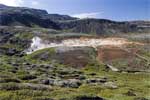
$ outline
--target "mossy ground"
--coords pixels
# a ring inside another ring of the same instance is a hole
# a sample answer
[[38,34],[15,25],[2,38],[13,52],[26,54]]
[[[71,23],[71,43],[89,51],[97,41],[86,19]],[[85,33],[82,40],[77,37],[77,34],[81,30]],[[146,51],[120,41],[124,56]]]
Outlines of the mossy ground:
[[[70,68],[70,66],[68,66],[55,62],[51,61],[51,59],[41,60],[43,59],[37,59],[39,58],[35,55],[39,55],[42,52],[49,50],[49,56],[51,56],[51,53],[55,53],[55,49],[44,49],[46,50],[41,50],[34,53],[30,55],[21,57],[15,56],[0,55],[0,100],[52,100],[50,99],[59,100],[75,100],[76,97],[81,96],[98,96],[106,99],[107,100],[136,100],[135,98],[141,97],[145,98],[150,99],[150,73],[146,72],[136,72],[132,73],[124,72],[114,72],[110,70],[107,70],[104,64],[93,62],[87,65],[86,67],[78,69],[79,68]],[[99,78],[104,77],[108,78],[109,81],[113,82],[117,85],[117,89],[108,88],[101,84],[89,84],[83,83],[80,87],[76,88],[69,88],[54,86],[47,85],[43,85],[39,87],[38,79],[43,78],[47,78],[47,74],[48,75],[55,77],[59,77],[63,72],[63,75],[65,71],[64,79],[69,76],[73,78],[75,74],[84,75],[87,79],[94,78]],[[144,49],[139,53],[147,59],[150,59],[150,54],[149,49]],[[14,36],[16,37],[14,38],[22,37],[27,39],[32,38],[32,35],[29,35],[23,34],[20,36],[19,34]],[[48,69],[44,67],[40,67],[41,64],[53,65],[55,69]],[[24,49],[25,48],[18,43],[15,47],[16,48],[20,50]],[[9,48],[14,47],[14,45],[14,44],[9,43],[5,45],[2,45]],[[37,65],[36,68],[32,68],[28,67],[28,64],[32,64]],[[30,87],[23,83],[30,83],[37,86],[34,87]],[[135,95],[127,95],[128,91],[132,91]],[[51,88],[45,88],[45,86],[49,86]],[[26,65],[23,64],[25,63]]]
[[[134,100],[134,98],[140,97],[144,97],[150,99],[150,95],[149,97],[150,91],[150,74],[148,73],[143,72],[133,73],[129,73],[113,72],[109,70],[107,72],[103,64],[95,64],[95,63],[87,65],[88,66],[79,70],[88,78],[102,77],[106,77],[111,81],[115,82],[116,83],[118,87],[117,89],[113,89],[102,86],[104,85],[94,84],[83,84],[78,88],[66,88],[53,86],[50,90],[37,89],[27,88],[23,86],[20,87],[16,84],[28,83],[32,83],[32,79],[27,80],[23,78],[30,75],[34,76],[36,75],[40,75],[46,72],[49,72],[44,69],[45,68],[40,68],[36,70],[28,70],[28,71],[22,66],[17,69],[13,66],[7,63],[10,61],[12,61],[12,59],[17,60],[21,63],[26,60],[13,57],[12,58],[8,57],[4,56],[6,57],[1,57],[1,62],[3,59],[3,61],[0,68],[0,76],[1,80],[0,87],[0,100],[46,100],[52,98],[58,100],[64,99],[69,100],[73,100],[75,97],[80,96],[99,96],[104,98],[107,100]],[[133,91],[136,95],[137,96],[129,96],[125,94],[129,91]],[[57,67],[57,70],[59,70],[59,68],[66,68],[65,66],[61,66],[61,67]],[[33,64],[33,61],[29,62]],[[55,73],[59,72],[59,71],[55,71]],[[57,66],[61,65],[57,64]],[[94,75],[91,73],[95,73]]]

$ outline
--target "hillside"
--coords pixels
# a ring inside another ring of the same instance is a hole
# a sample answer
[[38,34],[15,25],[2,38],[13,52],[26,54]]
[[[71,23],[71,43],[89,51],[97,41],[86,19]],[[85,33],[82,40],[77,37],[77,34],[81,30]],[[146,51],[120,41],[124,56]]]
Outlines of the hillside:
[[0,100],[150,100],[149,90],[150,92],[150,21],[128,21],[120,22],[103,19],[82,19],[71,17],[67,15],[49,14],[44,10],[21,7],[13,7],[2,5],[0,5]]
[[127,33],[132,33],[141,32],[146,33],[150,31],[149,27],[150,23],[149,21],[145,21],[125,22],[118,22],[105,19],[80,19],[68,16],[69,15],[50,14],[48,14],[48,12],[44,10],[35,9],[22,7],[11,7],[3,5],[0,5],[0,16],[1,20],[0,21],[0,25],[7,26],[19,26],[36,27],[49,28],[59,30],[64,30],[70,32],[86,33],[97,34],[108,34]]
[[[131,100],[148,100],[149,96],[148,92],[149,88],[150,54],[150,38],[148,33],[142,34],[141,33],[135,34],[129,34],[103,37],[99,36],[85,34],[75,33],[63,33],[55,30],[42,28],[33,28],[17,26],[14,27],[10,26],[1,26],[0,29],[0,100],[15,100],[19,99],[24,100],[28,99],[31,100],[86,100],[117,100],[115,99],[124,100],[124,99]],[[116,97],[115,95],[119,95]]]

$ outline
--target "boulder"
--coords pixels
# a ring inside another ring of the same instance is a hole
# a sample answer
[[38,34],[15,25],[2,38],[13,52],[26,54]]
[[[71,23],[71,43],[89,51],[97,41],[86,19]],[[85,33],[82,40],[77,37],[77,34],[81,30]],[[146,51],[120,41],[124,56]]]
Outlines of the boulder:
[[104,86],[111,89],[117,89],[119,87],[113,82],[107,82],[103,84],[105,85]]
[[80,80],[74,79],[60,80],[62,79],[45,79],[40,82],[42,84],[55,86],[66,87],[74,88],[78,88],[82,83]]
[[102,98],[97,96],[79,96],[74,99],[76,100],[106,100]]
[[103,83],[107,82],[107,78],[94,78],[92,79],[88,79],[85,81],[89,84],[96,83],[96,84]]
[[130,96],[135,96],[137,95],[133,92],[135,91],[130,90],[126,93],[125,94],[125,95]]
[[70,79],[66,80],[63,80],[55,82],[55,85],[57,85],[61,87],[68,87],[73,88],[77,88],[82,84],[81,81],[74,79]]

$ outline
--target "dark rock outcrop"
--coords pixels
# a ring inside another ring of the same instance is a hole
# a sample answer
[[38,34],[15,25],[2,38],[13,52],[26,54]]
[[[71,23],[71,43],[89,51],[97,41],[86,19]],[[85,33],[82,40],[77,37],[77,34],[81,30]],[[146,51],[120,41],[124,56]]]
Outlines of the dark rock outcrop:
[[87,96],[79,96],[78,98],[77,96],[75,100],[106,100],[102,98],[97,96],[93,97]]

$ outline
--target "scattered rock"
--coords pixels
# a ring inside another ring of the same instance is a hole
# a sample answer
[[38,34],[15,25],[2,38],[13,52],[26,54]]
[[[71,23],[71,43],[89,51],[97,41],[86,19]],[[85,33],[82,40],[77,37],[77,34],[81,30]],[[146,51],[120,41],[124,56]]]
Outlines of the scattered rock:
[[31,100],[54,100],[54,99],[47,97],[35,97],[35,98]]
[[31,67],[32,68],[34,68],[38,66],[36,64],[32,64]]
[[74,79],[63,80],[55,79],[45,79],[47,80],[42,80],[41,84],[42,82],[42,84],[55,86],[66,87],[74,88],[78,88],[82,83],[80,80]]
[[94,76],[97,74],[93,72],[94,73],[90,73],[89,75]]
[[97,78],[99,79],[96,78],[94,79],[88,79],[85,81],[89,84],[96,83],[103,83],[107,82],[107,78]]
[[70,79],[68,80],[58,81],[56,84],[59,86],[64,87],[77,88],[82,84],[79,80],[74,79]]
[[32,65],[30,63],[26,62],[24,63],[22,64],[24,65]]
[[143,97],[138,97],[133,100],[150,100]]
[[49,80],[47,79],[43,80],[42,79],[41,84],[49,85]]
[[20,75],[19,78],[23,80],[30,80],[38,78],[37,77],[33,75]]
[[0,78],[0,83],[7,83],[12,82],[19,83],[22,82],[18,79],[14,78]]
[[10,56],[17,54],[19,52],[17,50],[13,48],[9,48],[6,54]]
[[106,68],[109,68],[113,71],[118,72],[120,70],[116,68],[115,67],[108,64],[106,64]]
[[77,78],[80,80],[85,80],[86,78],[86,76],[82,75],[81,75]]
[[106,100],[102,98],[97,96],[91,97],[93,96],[79,96],[74,99],[76,100]]
[[10,65],[14,66],[18,66],[20,65],[14,62]]
[[81,84],[81,82],[80,81],[75,79],[71,79],[70,81],[69,79],[69,87],[76,88],[78,88]]
[[40,90],[49,90],[53,89],[49,86],[44,85],[40,84],[36,84],[28,83],[22,83],[24,84],[19,84],[21,88],[22,87],[26,89]]
[[135,96],[137,95],[133,92],[135,91],[130,90],[126,93],[125,94],[125,95],[130,96]]
[[108,82],[104,83],[104,86],[109,88],[114,89],[118,88],[118,86],[113,82]]

